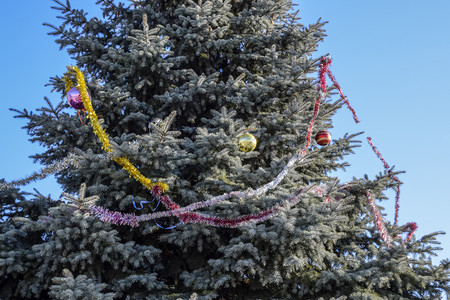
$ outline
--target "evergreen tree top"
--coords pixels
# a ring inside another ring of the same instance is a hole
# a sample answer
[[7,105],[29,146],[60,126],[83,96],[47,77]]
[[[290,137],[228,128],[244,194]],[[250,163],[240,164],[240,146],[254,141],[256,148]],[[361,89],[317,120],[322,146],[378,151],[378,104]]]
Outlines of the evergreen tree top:
[[[321,147],[313,142],[314,135],[332,129],[331,116],[343,106],[347,106],[358,119],[329,68],[330,58],[312,56],[325,33],[321,20],[309,26],[302,25],[290,1],[220,1],[131,1],[126,4],[108,0],[97,1],[103,12],[102,18],[88,18],[84,10],[72,8],[70,2],[54,1],[62,22],[60,26],[49,25],[58,44],[72,56],[75,66],[50,80],[54,90],[64,95],[76,87],[74,102],[54,104],[47,98],[46,105],[35,113],[14,110],[28,122],[25,127],[33,140],[43,145],[46,150],[32,157],[46,166],[42,171],[12,183],[1,182],[2,211],[4,219],[0,227],[0,298],[198,299],[435,299],[449,290],[449,260],[433,266],[429,257],[434,254],[437,232],[417,239],[413,235],[415,224],[397,225],[386,221],[376,200],[383,200],[387,189],[400,189],[399,173],[386,164],[377,148],[373,147],[387,169],[373,180],[362,178],[343,183],[329,173],[347,166],[343,160],[358,144],[358,133],[332,139]],[[65,191],[64,198],[56,201],[38,194],[26,195],[14,187],[54,173]],[[253,150],[240,151],[240,136],[250,132],[258,142]],[[326,84],[325,76],[329,76],[334,85]],[[337,93],[341,99],[332,100]]]

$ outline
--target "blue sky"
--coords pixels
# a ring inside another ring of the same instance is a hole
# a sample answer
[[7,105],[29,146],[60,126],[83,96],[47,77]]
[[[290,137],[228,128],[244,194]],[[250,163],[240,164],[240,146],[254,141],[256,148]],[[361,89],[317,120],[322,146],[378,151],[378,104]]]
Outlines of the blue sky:
[[[450,231],[450,197],[448,192],[450,161],[449,154],[450,140],[448,114],[450,110],[450,97],[446,90],[450,85],[450,36],[447,32],[450,28],[450,0],[424,1],[388,0],[372,1],[298,0],[300,15],[306,25],[320,18],[329,22],[325,27],[328,35],[315,56],[330,53],[333,58],[331,69],[360,119],[361,124],[354,124],[351,113],[344,108],[333,118],[332,137],[337,137],[349,132],[365,131],[362,147],[357,149],[355,154],[347,159],[353,165],[339,176],[345,181],[367,174],[371,178],[383,170],[383,166],[366,142],[365,137],[370,136],[388,163],[398,170],[406,170],[399,177],[404,183],[401,190],[399,225],[413,221],[418,223],[418,236],[437,231]],[[0,24],[2,29],[1,66],[0,78],[2,94],[0,105],[0,136],[2,143],[0,154],[3,159],[0,169],[0,176],[10,180],[23,177],[40,168],[27,156],[41,151],[40,147],[29,142],[25,131],[20,128],[26,123],[19,119],[14,119],[10,107],[32,110],[44,105],[43,97],[47,96],[56,104],[62,95],[50,93],[50,88],[44,86],[51,76],[64,74],[65,66],[73,63],[64,51],[60,51],[53,38],[47,35],[48,29],[41,25],[44,21],[58,25],[57,14],[49,8],[53,3],[49,0],[29,1],[24,6],[12,1],[4,2],[0,14]],[[37,187],[43,194],[58,198],[61,191],[55,185],[54,180],[47,179],[25,187],[28,192]],[[72,7],[82,7],[91,16],[98,15],[99,10],[95,6],[93,0],[72,0]],[[440,236],[443,250],[437,259],[450,258],[450,235]],[[390,193],[390,199],[382,203],[386,210],[388,220],[393,221],[394,193]]]

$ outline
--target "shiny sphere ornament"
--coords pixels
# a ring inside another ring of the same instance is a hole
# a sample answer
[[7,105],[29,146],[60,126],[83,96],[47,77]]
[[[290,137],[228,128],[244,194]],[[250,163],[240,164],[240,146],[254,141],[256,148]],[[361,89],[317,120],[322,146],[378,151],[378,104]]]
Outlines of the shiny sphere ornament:
[[256,148],[257,142],[256,138],[251,134],[247,133],[245,133],[239,137],[238,146],[240,150],[244,152],[248,152],[252,151]]
[[[70,89],[67,94],[67,99],[70,106],[75,109],[80,110],[84,109],[84,107],[80,93],[79,89],[76,87],[74,87]],[[89,91],[88,93],[88,97],[90,98]]]
[[315,139],[316,143],[320,145],[320,146],[324,146],[328,145],[331,141],[331,135],[328,131],[324,130],[326,131],[320,131],[316,134]]

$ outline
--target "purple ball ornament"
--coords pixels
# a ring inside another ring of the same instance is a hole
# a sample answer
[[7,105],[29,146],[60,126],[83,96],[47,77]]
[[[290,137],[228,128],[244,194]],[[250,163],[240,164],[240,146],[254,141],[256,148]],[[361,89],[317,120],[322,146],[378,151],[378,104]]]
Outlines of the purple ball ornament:
[[[70,106],[75,109],[79,110],[83,110],[85,108],[84,107],[80,93],[78,87],[74,87],[70,89],[67,94],[67,99]],[[88,96],[90,99],[90,95],[88,91]]]

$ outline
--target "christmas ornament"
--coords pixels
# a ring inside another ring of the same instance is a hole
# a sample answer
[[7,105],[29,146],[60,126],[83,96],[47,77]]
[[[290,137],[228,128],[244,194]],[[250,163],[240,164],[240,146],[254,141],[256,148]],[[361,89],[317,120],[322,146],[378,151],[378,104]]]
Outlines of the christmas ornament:
[[[78,87],[72,87],[67,93],[67,99],[70,106],[75,109],[79,110],[83,110],[84,108],[83,102]],[[88,96],[90,99],[90,96],[88,92]]]
[[257,140],[256,139],[252,134],[246,133],[239,137],[238,146],[241,151],[245,152],[249,152],[254,150],[257,144]]
[[321,131],[316,134],[315,139],[318,145],[319,144],[321,146],[325,146],[329,144],[331,141],[331,135],[328,131],[324,130],[325,131]]

